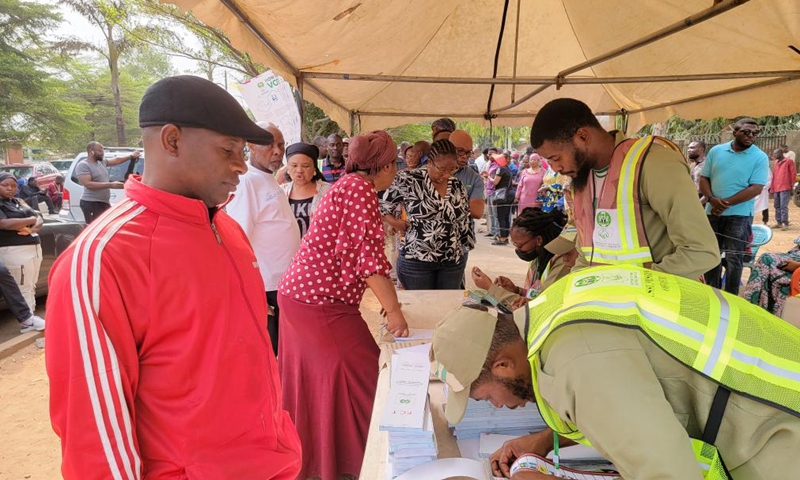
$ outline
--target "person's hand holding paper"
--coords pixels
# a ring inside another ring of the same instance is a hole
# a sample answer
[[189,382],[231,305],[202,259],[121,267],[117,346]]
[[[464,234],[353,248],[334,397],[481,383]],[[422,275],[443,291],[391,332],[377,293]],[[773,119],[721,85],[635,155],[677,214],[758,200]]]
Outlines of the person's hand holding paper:
[[542,432],[521,437],[511,440],[505,442],[501,448],[491,455],[490,460],[493,475],[499,477],[510,478],[510,468],[514,461],[520,456],[527,453],[532,453],[544,457],[549,453],[552,447],[552,431],[547,429]]

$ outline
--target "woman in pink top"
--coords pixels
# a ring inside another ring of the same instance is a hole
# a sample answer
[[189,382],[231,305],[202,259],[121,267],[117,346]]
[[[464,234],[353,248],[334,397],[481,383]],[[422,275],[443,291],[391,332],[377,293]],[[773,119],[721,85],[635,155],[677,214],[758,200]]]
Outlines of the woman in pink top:
[[529,207],[541,207],[541,203],[537,202],[538,191],[542,184],[545,170],[542,166],[542,157],[533,152],[529,159],[529,167],[520,172],[518,185],[515,202],[519,204],[518,211],[520,212]]

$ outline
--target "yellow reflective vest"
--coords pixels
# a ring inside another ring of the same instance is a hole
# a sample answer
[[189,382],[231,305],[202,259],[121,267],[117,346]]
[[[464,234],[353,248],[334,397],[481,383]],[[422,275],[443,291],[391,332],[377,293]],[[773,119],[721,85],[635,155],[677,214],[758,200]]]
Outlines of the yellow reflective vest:
[[668,139],[654,136],[646,136],[638,139],[626,139],[616,147],[601,192],[595,192],[593,182],[580,192],[573,191],[569,192],[573,209],[573,219],[579,233],[578,238],[579,250],[589,265],[604,265],[625,264],[643,266],[649,266],[654,261],[644,227],[641,208],[639,183],[643,164],[654,142],[680,153],[680,149]]
[[[635,266],[620,265],[591,268],[570,274],[552,285],[529,305],[526,335],[537,403],[544,419],[554,432],[583,444],[590,444],[574,424],[560,418],[540,395],[536,376],[539,369],[539,351],[550,334],[557,329],[570,324],[594,322],[638,329],[655,344],[678,361],[720,385],[720,392],[734,392],[753,398],[800,417],[800,330],[743,299],[688,279]],[[693,449],[706,478],[710,480],[729,479],[716,447],[699,439],[692,439]]]

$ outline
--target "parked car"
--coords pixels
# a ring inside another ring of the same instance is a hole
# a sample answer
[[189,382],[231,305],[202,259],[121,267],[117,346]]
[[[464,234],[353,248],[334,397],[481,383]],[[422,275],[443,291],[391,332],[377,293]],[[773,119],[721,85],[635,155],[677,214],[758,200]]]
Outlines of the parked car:
[[[36,297],[46,295],[48,291],[48,277],[53,264],[58,256],[64,251],[81,232],[85,228],[85,224],[68,220],[54,216],[44,216],[44,223],[42,229],[39,234],[41,238],[41,244],[43,257],[38,281],[36,285]],[[0,309],[8,308],[4,297],[0,296]]]
[[33,163],[13,164],[0,166],[0,171],[10,172],[19,179],[27,179],[33,176],[37,178],[39,186],[42,190],[46,189],[48,185],[54,183],[56,177],[60,175],[59,171],[50,162],[41,162],[39,163]]
[[62,176],[66,176],[68,172],[69,168],[74,161],[74,159],[60,159],[54,160],[49,162],[62,174]]
[[[76,166],[87,158],[87,152],[82,152],[76,156],[69,168],[65,178],[62,208],[59,214],[62,218],[80,222],[85,222],[82,210],[80,208],[80,200],[85,189],[79,182],[75,172]],[[109,173],[109,181],[124,181],[133,173],[141,175],[144,165],[144,154],[137,159],[126,161],[120,164],[108,167]],[[131,154],[137,149],[114,147],[104,147],[104,156],[106,160]],[[110,189],[110,203],[114,205],[126,197],[123,189]]]

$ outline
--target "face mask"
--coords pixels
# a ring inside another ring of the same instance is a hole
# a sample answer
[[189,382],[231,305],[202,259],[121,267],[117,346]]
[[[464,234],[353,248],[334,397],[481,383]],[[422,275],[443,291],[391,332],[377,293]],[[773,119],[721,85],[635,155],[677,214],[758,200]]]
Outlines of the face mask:
[[537,248],[533,248],[535,249],[526,252],[518,249],[514,249],[516,254],[522,261],[529,262],[534,260],[539,257],[539,252]]

